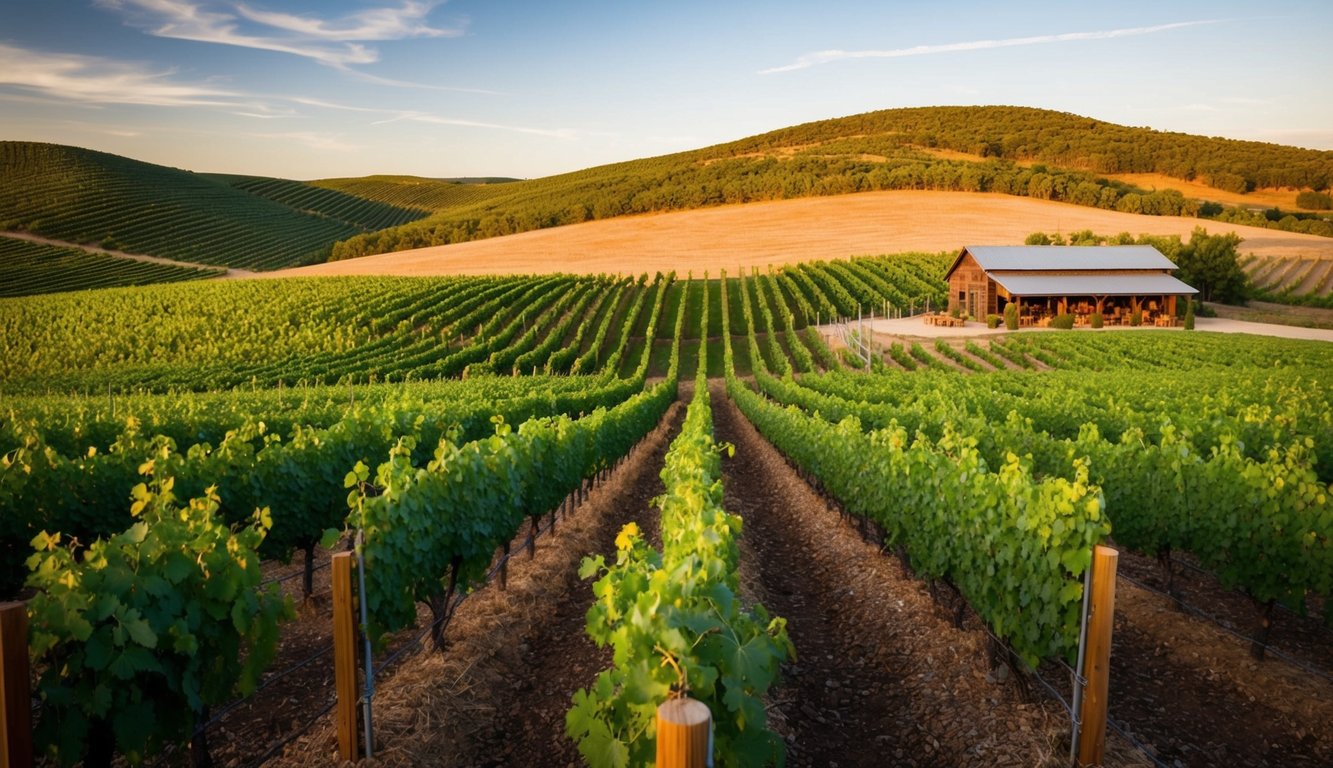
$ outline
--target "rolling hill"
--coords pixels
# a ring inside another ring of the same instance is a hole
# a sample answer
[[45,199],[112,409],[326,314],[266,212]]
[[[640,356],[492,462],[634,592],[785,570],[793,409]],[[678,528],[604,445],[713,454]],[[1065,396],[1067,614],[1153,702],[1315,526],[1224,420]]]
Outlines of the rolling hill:
[[1179,217],[1148,216],[1006,195],[951,192],[889,191],[726,206],[617,218],[450,245],[428,247],[267,273],[273,276],[341,275],[423,275],[572,272],[586,274],[674,270],[681,275],[747,267],[761,268],[816,259],[837,259],[860,254],[955,251],[963,245],[978,243],[1022,243],[1031,232],[1094,232],[1189,236],[1194,227],[1204,225],[1211,233],[1234,232],[1243,237],[1241,252],[1254,255],[1252,270],[1275,262],[1316,261],[1325,266],[1333,263],[1333,239],[1249,226]]
[[270,269],[325,260],[335,242],[379,226],[406,222],[422,214],[294,182],[202,175],[81,148],[29,142],[0,142],[0,229],[27,232],[74,244],[99,244],[105,247],[175,260],[249,269]]
[[[23,142],[0,142],[0,229],[36,233],[68,244],[99,243],[107,248],[202,264],[265,270],[478,240],[636,214],[716,208],[727,205],[887,191],[989,193],[1040,203],[1071,203],[1089,212],[1156,215],[1174,232],[1207,217],[1213,230],[1241,226],[1333,237],[1333,216],[1263,207],[1277,200],[1295,199],[1295,189],[1325,189],[1333,178],[1333,152],[1129,128],[1065,113],[1017,107],[933,107],[882,111],[800,125],[699,150],[602,166],[540,179],[432,179],[409,176],[382,176],[302,182],[255,176],[198,174],[84,149]],[[821,247],[824,235],[816,230],[813,244],[752,256],[763,263],[893,249],[887,244],[832,253]],[[1301,284],[1324,285],[1322,270],[1305,265],[1280,272]],[[1156,225],[1095,226],[1097,232],[1158,232]],[[1252,231],[1249,246],[1258,256],[1311,258],[1308,254],[1265,252]],[[931,248],[953,248],[959,243],[954,230],[944,229]],[[1058,221],[1022,227],[1023,232],[1060,230]],[[906,212],[900,225],[915,227]]]
[[[1131,128],[1065,113],[1018,107],[932,107],[890,110],[804,124],[708,148],[491,187],[474,199],[462,199],[415,223],[350,238],[334,248],[334,259],[474,240],[630,214],[694,209],[729,204],[888,190],[931,190],[998,193],[1124,212],[1174,216],[1203,216],[1233,223],[1333,236],[1333,220],[1309,212],[1255,211],[1244,205],[1223,206],[1214,199],[1274,188],[1325,188],[1333,179],[1333,152]],[[1146,189],[1116,177],[1120,174],[1151,174],[1154,180],[1177,178],[1191,195],[1158,184]],[[1200,202],[1200,184],[1220,194]]]

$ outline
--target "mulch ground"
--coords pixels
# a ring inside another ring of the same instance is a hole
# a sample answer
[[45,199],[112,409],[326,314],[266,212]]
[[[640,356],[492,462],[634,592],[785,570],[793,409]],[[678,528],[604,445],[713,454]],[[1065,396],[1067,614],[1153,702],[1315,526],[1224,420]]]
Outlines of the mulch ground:
[[[1276,610],[1269,645],[1286,659],[1271,653],[1261,662],[1250,657],[1248,640],[1238,635],[1254,635],[1257,610],[1246,597],[1221,588],[1211,576],[1184,568],[1174,577],[1181,601],[1209,615],[1210,619],[1194,615],[1157,590],[1165,590],[1165,574],[1155,561],[1122,551],[1113,642],[1110,699],[1111,714],[1167,764],[1189,766],[1239,765],[1252,766],[1333,766],[1333,696],[1333,631],[1321,623],[1316,605],[1312,616],[1302,617],[1285,610]],[[1231,626],[1233,633],[1222,628],[1217,621]]]

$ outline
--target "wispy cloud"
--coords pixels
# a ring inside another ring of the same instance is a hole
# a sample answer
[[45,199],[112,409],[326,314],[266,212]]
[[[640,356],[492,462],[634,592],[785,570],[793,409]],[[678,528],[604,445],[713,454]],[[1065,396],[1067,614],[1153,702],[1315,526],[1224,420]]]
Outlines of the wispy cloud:
[[242,17],[263,25],[297,34],[308,38],[332,41],[354,41],[395,40],[416,37],[459,37],[465,32],[462,27],[448,28],[430,27],[424,20],[439,2],[413,2],[409,0],[397,8],[375,8],[352,14],[342,19],[328,21],[312,17],[257,10],[240,3],[235,8]]
[[577,133],[568,129],[554,129],[502,124],[439,116],[431,114],[411,112],[401,112],[388,119],[378,121],[374,124],[379,125],[402,121],[407,121],[446,126],[481,128],[563,139],[574,139]]
[[255,107],[241,94],[207,84],[177,82],[172,70],[153,69],[141,64],[78,54],[40,52],[0,43],[0,86],[14,87],[43,96],[95,104],[125,104],[172,107]]
[[925,45],[889,50],[864,50],[856,51],[828,50],[805,54],[799,57],[791,64],[760,70],[758,74],[771,74],[798,70],[842,60],[873,58],[897,58],[1056,43],[1120,38],[1152,34],[1176,29],[1220,23],[1222,20],[1199,20],[1151,26],[1086,32],[1080,32],[932,45]]
[[291,131],[289,132],[256,132],[243,134],[248,137],[265,140],[272,140],[297,143],[309,148],[323,151],[350,152],[361,150],[360,146],[348,143],[339,136],[334,134],[319,132]]
[[[363,42],[395,40],[417,37],[449,37],[461,35],[463,28],[440,28],[429,26],[424,19],[438,3],[407,0],[397,7],[372,8],[338,19],[328,20],[310,16],[262,11],[243,4],[231,6],[234,12],[208,9],[201,3],[190,0],[95,0],[103,7],[122,13],[130,24],[140,27],[154,36],[277,52],[303,57],[340,69],[379,61],[378,51]],[[416,85],[397,81],[397,85]]]
[[502,92],[486,89],[442,85],[401,80],[384,77],[356,70],[344,70],[349,77],[365,82],[399,88],[408,88],[435,91],[482,94],[487,95],[501,95]]
[[[578,134],[568,129],[525,126],[444,116],[419,111],[363,106],[297,95],[263,95],[221,88],[211,84],[179,81],[174,70],[155,69],[145,64],[78,54],[41,52],[0,43],[0,100],[77,102],[91,107],[120,104],[172,108],[206,108],[248,118],[266,120],[309,117],[309,110],[333,110],[382,117],[370,124],[379,125],[403,121],[446,126],[487,129],[564,139],[576,138]],[[276,138],[299,141],[313,148],[343,151],[355,148],[328,134],[304,132],[254,133],[255,138]]]

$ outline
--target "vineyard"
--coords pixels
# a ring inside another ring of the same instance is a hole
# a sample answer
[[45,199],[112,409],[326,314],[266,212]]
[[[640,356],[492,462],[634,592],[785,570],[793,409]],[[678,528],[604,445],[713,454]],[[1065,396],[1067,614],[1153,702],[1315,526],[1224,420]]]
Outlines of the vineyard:
[[[38,752],[57,762],[197,764],[308,764],[333,759],[347,718],[383,763],[641,765],[652,761],[657,705],[685,692],[710,708],[718,764],[1067,764],[1087,571],[1094,544],[1114,544],[1123,560],[1112,663],[1107,765],[1317,765],[1333,759],[1327,728],[1333,623],[1333,353],[1328,344],[1168,331],[1032,332],[889,347],[866,359],[825,337],[828,324],[867,313],[901,314],[944,303],[946,253],[814,262],[740,275],[322,279],[179,284],[0,300],[0,516],[0,587],[27,602]],[[332,680],[340,589],[359,594],[362,702],[344,711]],[[233,178],[252,193],[297,200],[297,188]],[[1207,670],[1173,650],[1178,637],[1189,637]],[[1195,704],[1180,717],[1160,707],[1171,694]],[[341,197],[298,198],[332,216]],[[342,212],[363,223],[390,211],[365,207]]]
[[222,270],[208,270],[117,258],[79,249],[54,246],[0,237],[0,297],[22,296],[124,286],[133,286],[204,279],[221,274]]
[[1276,258],[1249,259],[1245,265],[1255,287],[1256,297],[1265,300],[1298,305],[1333,308],[1333,260],[1302,258]]
[[310,182],[311,186],[334,190],[392,206],[425,212],[434,211],[465,205],[481,201],[503,190],[502,186],[463,183],[406,176],[369,176],[365,177],[338,179],[324,179]]

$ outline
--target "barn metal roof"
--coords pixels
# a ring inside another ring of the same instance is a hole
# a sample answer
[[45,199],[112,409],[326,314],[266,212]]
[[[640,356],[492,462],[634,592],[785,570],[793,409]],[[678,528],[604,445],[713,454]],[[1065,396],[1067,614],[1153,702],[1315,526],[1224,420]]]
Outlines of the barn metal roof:
[[1169,275],[1160,273],[1049,275],[1010,272],[997,274],[992,273],[991,278],[1015,296],[1058,296],[1189,295],[1197,293],[1196,289]]
[[[970,253],[984,270],[989,271],[1120,270],[1173,270],[1178,267],[1152,246],[1144,245],[1126,245],[1122,246],[967,246],[963,253]],[[961,253],[950,271],[962,257]]]

